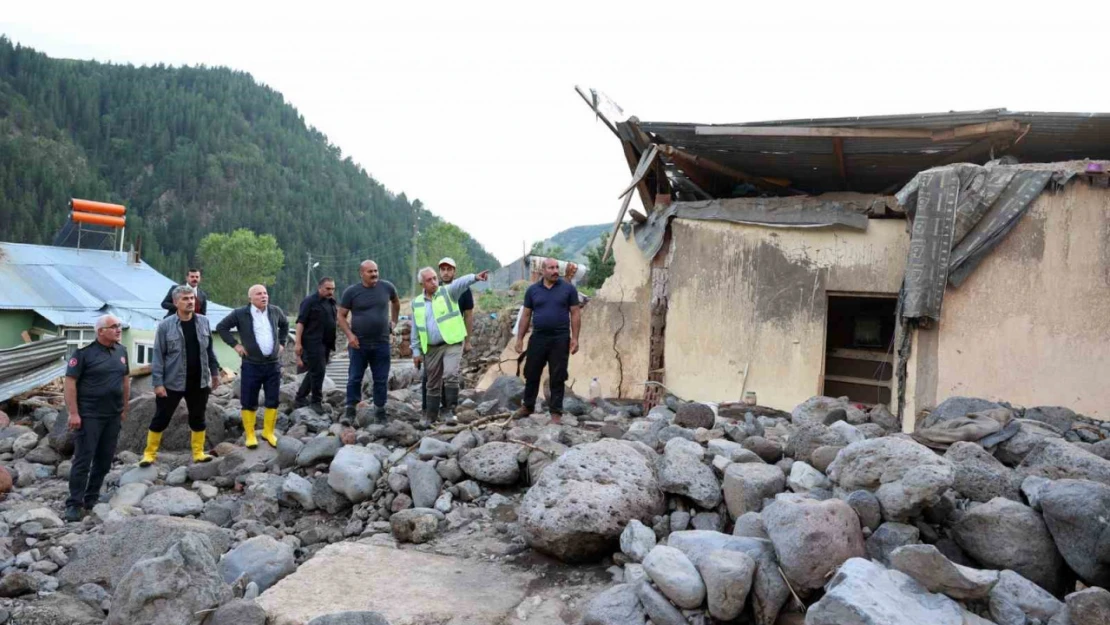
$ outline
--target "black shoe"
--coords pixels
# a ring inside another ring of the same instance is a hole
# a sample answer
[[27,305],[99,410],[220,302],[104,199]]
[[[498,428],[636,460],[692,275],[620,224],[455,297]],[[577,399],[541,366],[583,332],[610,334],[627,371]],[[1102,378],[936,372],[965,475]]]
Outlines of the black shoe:
[[65,512],[64,517],[66,522],[80,522],[85,515],[84,509],[78,506],[67,506]]
[[387,424],[388,419],[385,407],[376,407],[374,412],[375,421],[380,424]]
[[353,422],[355,422],[357,417],[357,407],[355,406],[347,405],[344,414],[339,418],[339,423],[344,426],[349,426]]
[[309,409],[319,415],[324,415],[326,411],[323,406],[321,401],[314,401],[308,404]]
[[309,402],[308,398],[303,398],[297,397],[294,402],[293,407],[294,410],[302,408],[309,406]]

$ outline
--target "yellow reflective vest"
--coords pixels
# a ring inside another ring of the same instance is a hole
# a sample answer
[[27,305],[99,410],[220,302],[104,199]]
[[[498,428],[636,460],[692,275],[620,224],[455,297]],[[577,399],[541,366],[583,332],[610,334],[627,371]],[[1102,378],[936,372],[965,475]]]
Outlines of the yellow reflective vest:
[[[465,323],[462,313],[457,304],[451,297],[446,286],[440,286],[432,300],[432,311],[440,334],[446,344],[458,344],[463,342],[467,335]],[[413,320],[419,336],[422,354],[426,354],[428,349],[428,335],[425,312],[425,297],[423,291],[418,298],[413,300]]]

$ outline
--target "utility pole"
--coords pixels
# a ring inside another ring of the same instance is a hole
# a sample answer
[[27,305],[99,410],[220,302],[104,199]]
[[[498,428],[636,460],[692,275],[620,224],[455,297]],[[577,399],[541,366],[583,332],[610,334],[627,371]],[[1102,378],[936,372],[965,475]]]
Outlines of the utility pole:
[[418,267],[417,266],[418,238],[418,213],[414,217],[411,262],[411,272],[413,288],[412,293],[414,297],[418,294],[420,286],[417,274]]
[[305,294],[306,296],[310,293],[311,285],[310,285],[312,265],[312,260],[311,253],[309,252],[307,253],[306,274],[306,283]]

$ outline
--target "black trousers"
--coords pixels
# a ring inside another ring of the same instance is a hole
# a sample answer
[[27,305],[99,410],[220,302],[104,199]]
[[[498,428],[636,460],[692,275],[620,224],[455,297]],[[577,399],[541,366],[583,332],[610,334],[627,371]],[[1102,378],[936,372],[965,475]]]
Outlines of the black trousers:
[[296,396],[299,401],[311,396],[313,402],[321,402],[323,397],[322,391],[329,351],[322,345],[305,345],[301,356],[305,367],[305,374]]
[[243,361],[240,372],[241,386],[240,400],[242,409],[252,411],[257,409],[259,392],[263,391],[264,397],[263,407],[268,408],[277,408],[280,402],[281,366],[277,361],[259,364]]
[[92,417],[82,418],[82,426],[76,431],[74,443],[75,448],[69,480],[70,495],[65,505],[70,506],[92,508],[98,501],[101,487],[114,459],[122,421],[119,416],[103,418]]
[[549,410],[554,413],[562,413],[570,345],[570,336],[565,334],[549,335],[533,332],[530,338],[526,351],[524,371],[526,383],[523,400],[523,407],[534,410],[544,366],[548,367],[550,390]]
[[206,428],[206,409],[210,392],[209,388],[194,387],[183,392],[166,389],[167,397],[156,397],[156,411],[149,427],[150,431],[157,433],[165,431],[182,399],[186,401],[190,429],[195,432],[203,432]]

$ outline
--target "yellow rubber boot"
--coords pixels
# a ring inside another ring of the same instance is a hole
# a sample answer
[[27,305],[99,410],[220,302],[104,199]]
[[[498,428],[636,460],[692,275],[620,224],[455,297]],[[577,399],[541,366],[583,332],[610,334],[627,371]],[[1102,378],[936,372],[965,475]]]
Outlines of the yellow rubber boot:
[[257,414],[256,411],[243,409],[241,412],[241,417],[245,434],[245,443],[247,448],[253,449],[258,446],[255,430],[256,418]]
[[275,429],[277,417],[277,408],[266,408],[264,412],[264,426],[262,436],[271,446],[276,448],[277,444],[277,438],[275,434]]
[[204,449],[205,445],[206,431],[195,432],[194,430],[191,434],[191,442],[192,456],[194,463],[204,463],[213,460],[213,457],[205,453]]
[[139,467],[147,467],[154,463],[156,459],[163,433],[159,432],[148,431],[147,441],[147,445],[144,451],[142,458],[139,463]]

